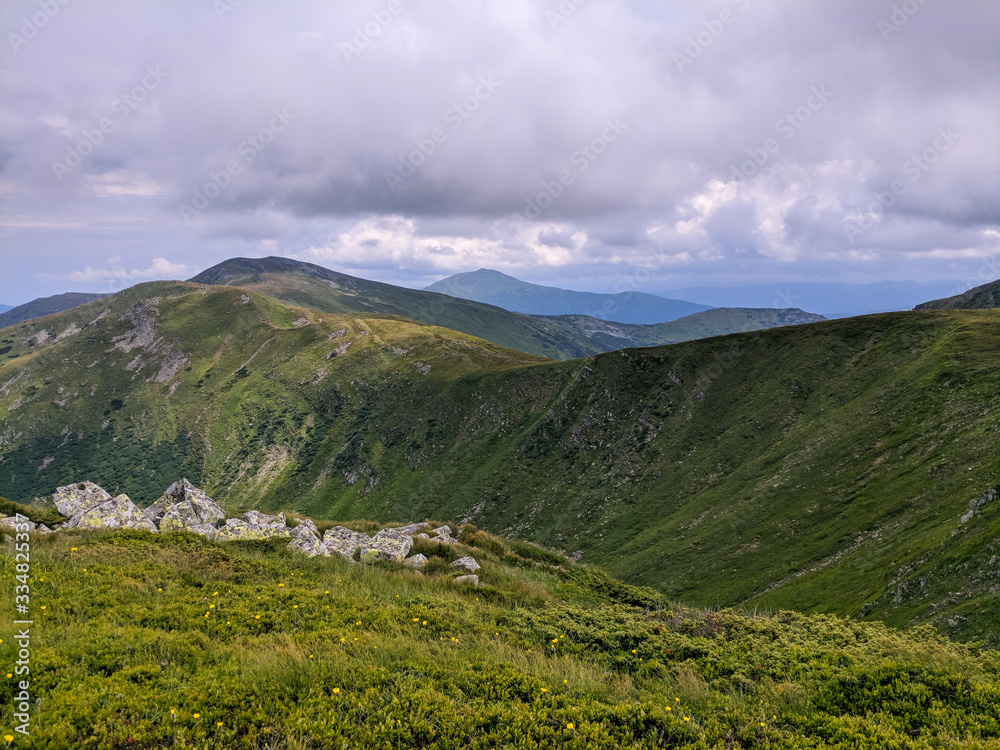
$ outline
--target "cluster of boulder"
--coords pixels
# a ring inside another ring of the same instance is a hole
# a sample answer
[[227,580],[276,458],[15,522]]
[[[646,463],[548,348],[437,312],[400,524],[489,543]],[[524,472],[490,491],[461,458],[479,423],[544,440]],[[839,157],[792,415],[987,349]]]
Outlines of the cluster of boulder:
[[[113,497],[98,485],[88,481],[57,488],[53,498],[57,509],[69,520],[51,529],[42,524],[30,523],[31,529],[43,533],[61,530],[84,529],[141,529],[152,532],[189,531],[217,541],[250,540],[285,537],[290,539],[288,548],[309,556],[327,556],[338,555],[349,562],[373,563],[380,561],[400,562],[416,569],[424,568],[428,560],[422,553],[409,556],[415,538],[450,544],[456,542],[448,525],[432,529],[429,523],[417,523],[406,526],[382,529],[373,536],[339,526],[329,529],[321,535],[313,521],[306,518],[290,528],[283,513],[268,515],[255,510],[248,511],[240,518],[226,518],[224,510],[206,494],[183,478],[170,486],[158,500],[144,509],[139,509],[125,493]],[[479,564],[471,557],[465,556],[451,563],[452,568],[470,574],[454,578],[456,582],[477,585]],[[0,517],[0,528],[12,528],[14,519]]]

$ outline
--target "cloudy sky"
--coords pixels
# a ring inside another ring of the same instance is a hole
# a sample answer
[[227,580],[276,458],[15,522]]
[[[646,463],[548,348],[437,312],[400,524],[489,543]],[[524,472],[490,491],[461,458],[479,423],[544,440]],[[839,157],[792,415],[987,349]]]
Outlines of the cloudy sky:
[[459,271],[490,267],[536,282],[603,291],[626,285],[653,292],[671,288],[780,281],[971,280],[1000,277],[1000,4],[991,0],[732,0],[674,3],[639,0],[346,0],[334,3],[317,0],[7,0],[0,13],[0,302],[11,304],[67,290],[110,291],[150,278],[185,278],[229,256],[288,255],[368,278],[417,287]]

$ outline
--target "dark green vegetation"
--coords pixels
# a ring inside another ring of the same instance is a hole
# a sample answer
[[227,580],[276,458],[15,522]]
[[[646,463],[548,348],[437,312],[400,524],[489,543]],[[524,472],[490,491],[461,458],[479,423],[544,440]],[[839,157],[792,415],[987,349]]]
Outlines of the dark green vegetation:
[[474,272],[457,274],[430,285],[426,290],[497,306],[508,310],[537,315],[580,315],[623,323],[640,324],[652,324],[666,322],[709,309],[709,306],[634,291],[606,294],[574,291],[532,284],[493,270],[481,269]]
[[[490,305],[426,291],[413,290],[344,275],[319,266],[289,259],[272,257],[260,259],[237,258],[219,264],[194,277],[193,282],[216,285],[221,284],[247,288],[281,301],[325,312],[357,315],[390,314],[476,336],[497,344],[532,354],[558,359],[588,356],[629,346],[665,344],[693,338],[823,319],[797,310],[717,310],[711,317],[694,320],[682,319],[671,325],[609,325],[601,320],[587,316],[545,317],[521,314]],[[692,305],[692,310],[705,308]]]
[[992,309],[1000,307],[1000,279],[991,283],[973,288],[957,296],[932,301],[916,306],[917,310],[940,309]]
[[78,293],[70,292],[37,299],[19,306],[7,309],[0,313],[0,328],[13,325],[31,319],[65,311],[96,300],[101,299],[109,295],[94,293]]
[[930,622],[956,637],[999,640],[1000,500],[985,504],[966,524],[959,521],[971,502],[999,481],[1000,313],[989,311],[907,312],[828,322],[613,353],[576,361],[550,362],[447,330],[387,316],[345,316],[295,309],[243,289],[160,282],[138,286],[103,301],[4,330],[10,350],[0,364],[0,493],[21,500],[50,495],[57,485],[88,479],[145,505],[183,475],[227,506],[295,509],[318,517],[394,519],[444,515],[576,553],[622,577],[699,606],[739,604],[837,613],[900,624]]
[[[207,748],[607,748],[1000,748],[1000,654],[948,642],[928,627],[899,632],[874,623],[789,613],[767,616],[693,610],[673,604],[654,591],[629,586],[543,549],[504,541],[466,526],[456,547],[421,546],[438,570],[453,556],[472,553],[482,564],[480,589],[456,587],[445,572],[420,575],[401,566],[353,567],[336,558],[305,558],[282,549],[283,540],[217,544],[186,533],[100,532],[33,537],[31,690],[33,718],[30,737],[17,736],[16,748]],[[14,680],[0,675],[0,723],[11,728]],[[12,556],[0,558],[0,585],[8,601],[15,573]],[[3,663],[13,663],[10,618],[0,628]]]

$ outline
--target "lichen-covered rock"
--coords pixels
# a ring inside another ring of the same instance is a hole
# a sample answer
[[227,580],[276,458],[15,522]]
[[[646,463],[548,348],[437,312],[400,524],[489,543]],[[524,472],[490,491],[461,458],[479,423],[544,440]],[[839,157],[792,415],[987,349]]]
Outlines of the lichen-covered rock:
[[430,532],[432,540],[449,545],[455,541],[451,535],[452,531],[450,527],[446,525],[434,529]]
[[351,530],[341,526],[337,526],[326,531],[323,536],[323,544],[331,554],[335,553],[352,563],[354,554],[357,549],[367,546],[371,540],[367,534]]
[[426,564],[428,560],[423,554],[418,553],[407,558],[403,561],[404,565],[419,569],[423,568]]
[[426,522],[420,522],[407,525],[399,528],[399,530],[411,535],[415,534],[417,532],[430,527],[430,524]]
[[259,526],[250,524],[243,520],[233,518],[227,520],[225,524],[216,530],[214,538],[218,541],[249,540],[256,540],[268,538],[269,534],[266,528]]
[[[112,496],[102,488],[92,482],[86,481],[57,488],[53,497],[54,503],[61,514],[70,518],[80,515],[103,502],[109,500]],[[67,528],[72,528],[74,524],[67,523]]]
[[292,539],[286,547],[291,550],[304,554],[310,557],[319,556],[329,556],[330,552],[325,546],[319,535],[314,523],[307,519],[298,524],[292,531]]
[[243,519],[248,525],[264,528],[279,528],[283,529],[287,528],[286,520],[283,511],[276,515],[268,515],[255,510],[251,510],[244,514]]
[[[0,528],[2,528],[15,533],[18,530],[14,527],[18,523],[17,518],[12,516],[13,517],[5,517],[0,520]],[[29,530],[33,532],[37,527],[35,523],[31,521],[24,521],[22,524],[22,531],[25,524],[26,524]]]
[[45,534],[53,533],[53,529],[48,528],[45,524],[39,524],[35,531]]
[[[217,528],[225,519],[225,512],[205,492],[193,486],[184,478],[170,486],[160,498],[144,510],[144,515],[151,521],[160,525],[161,530],[175,530],[179,528],[187,528],[192,525],[209,525]],[[163,521],[169,517],[168,529],[163,529]]]
[[479,585],[479,579],[478,575],[473,574],[471,575],[467,575],[456,577],[452,579],[455,584],[477,586]]
[[412,547],[413,541],[410,535],[398,529],[382,529],[361,548],[360,558],[362,562],[371,563],[381,560],[399,562],[403,562]]
[[465,556],[453,561],[450,565],[450,567],[454,568],[467,570],[468,572],[473,573],[481,567],[473,557],[469,556]]
[[186,531],[200,535],[201,535],[209,539],[214,539],[217,533],[217,530],[215,526],[207,524],[198,524],[184,528]]
[[73,527],[81,529],[143,529],[154,533],[158,530],[155,525],[145,517],[141,510],[135,505],[127,495],[121,494],[104,501],[80,514],[73,516],[70,521]]

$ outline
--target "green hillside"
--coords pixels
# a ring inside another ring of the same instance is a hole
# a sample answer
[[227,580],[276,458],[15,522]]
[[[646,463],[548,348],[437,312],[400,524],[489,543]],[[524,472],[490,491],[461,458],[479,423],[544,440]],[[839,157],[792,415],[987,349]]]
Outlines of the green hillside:
[[183,475],[228,506],[296,509],[320,517],[386,520],[430,516],[468,520],[495,532],[545,543],[696,606],[751,605],[845,614],[898,624],[932,622],[950,634],[998,642],[1000,502],[987,502],[964,522],[969,505],[998,483],[1000,313],[989,311],[908,312],[825,322],[552,363],[457,333],[386,316],[343,316],[290,307],[243,289],[177,283],[143,284],[100,302],[4,330],[6,357],[0,366],[0,494],[22,500],[49,495],[57,485],[87,479],[146,504]]
[[917,310],[940,309],[992,309],[1000,307],[1000,279],[991,283],[973,288],[959,295],[924,303],[917,306]]
[[[236,258],[219,264],[194,277],[191,282],[215,285],[220,284],[248,288],[284,302],[325,312],[359,315],[386,314],[395,315],[473,335],[503,346],[554,359],[566,359],[592,355],[636,345],[656,345],[747,330],[816,321],[824,318],[794,310],[715,310],[661,325],[630,325],[611,323],[588,316],[542,316],[521,314],[496,306],[427,291],[414,290],[352,277],[319,266],[290,259],[272,257],[260,259]],[[676,303],[694,311],[705,307],[686,303]],[[601,309],[597,300],[593,309]],[[665,303],[675,302],[656,298]]]
[[[0,720],[12,746],[22,748],[424,748],[441,750],[511,748],[867,748],[995,750],[1000,747],[1000,655],[947,641],[927,627],[901,632],[873,623],[785,612],[775,616],[690,609],[539,548],[502,540],[465,526],[455,546],[417,542],[430,561],[424,575],[397,564],[354,566],[339,558],[309,558],[284,550],[285,540],[217,543],[183,532],[71,532],[32,537],[30,673],[0,679]],[[482,563],[480,587],[458,587],[440,572],[451,558],[471,553]],[[26,678],[30,696],[28,735],[16,734],[15,706]],[[14,628],[9,617],[0,624],[0,651],[6,664],[14,664]],[[16,577],[13,556],[1,557],[0,576],[6,598]]]

